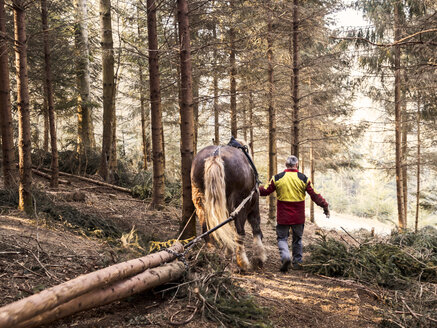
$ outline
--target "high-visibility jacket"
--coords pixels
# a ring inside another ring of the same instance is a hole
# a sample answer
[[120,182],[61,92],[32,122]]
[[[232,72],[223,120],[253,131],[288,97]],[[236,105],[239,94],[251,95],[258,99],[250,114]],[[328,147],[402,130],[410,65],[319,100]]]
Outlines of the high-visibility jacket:
[[277,223],[285,225],[297,224],[301,224],[305,222],[305,196],[307,192],[313,201],[319,206],[327,208],[328,204],[322,196],[313,189],[311,182],[306,176],[295,169],[287,169],[282,172],[274,176],[266,186],[259,186],[260,196],[266,196],[276,191],[277,195]]

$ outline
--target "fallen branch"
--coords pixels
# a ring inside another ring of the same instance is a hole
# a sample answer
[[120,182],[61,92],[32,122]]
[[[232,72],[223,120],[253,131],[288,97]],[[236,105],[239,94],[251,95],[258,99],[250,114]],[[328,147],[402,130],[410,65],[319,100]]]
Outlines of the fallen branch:
[[[13,327],[19,323],[25,321],[42,313],[50,310],[62,304],[98,288],[142,272],[148,268],[155,267],[163,263],[173,260],[176,256],[166,251],[162,251],[144,257],[117,264],[76,278],[43,291],[27,298],[12,303],[0,308],[0,328]],[[183,246],[179,243],[170,248],[172,251],[177,253],[183,251]]]
[[[32,168],[32,172],[37,175],[45,178],[51,180],[52,176],[51,175],[40,171],[34,168]],[[58,181],[61,185],[62,184],[70,185],[72,183],[68,180],[60,179],[58,179]]]
[[[131,190],[130,189],[118,186],[104,182],[89,178],[77,175],[75,175],[59,171],[59,175],[78,179],[87,182],[111,188],[115,190],[131,194]],[[51,172],[51,170],[43,168],[40,169],[43,170],[47,172]]]
[[149,269],[139,274],[125,280],[120,281],[99,290],[94,290],[59,306],[47,312],[45,312],[29,320],[14,326],[16,328],[31,328],[57,320],[81,311],[108,304],[114,301],[122,299],[132,295],[152,288],[180,278],[185,270],[184,264],[180,260],[151,269]]

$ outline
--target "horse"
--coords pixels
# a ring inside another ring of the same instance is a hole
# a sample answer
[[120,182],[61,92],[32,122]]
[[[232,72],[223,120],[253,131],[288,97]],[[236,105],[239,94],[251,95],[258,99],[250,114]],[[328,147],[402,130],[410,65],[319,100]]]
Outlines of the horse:
[[250,223],[253,234],[253,253],[252,262],[254,267],[262,267],[267,258],[262,241],[262,234],[260,226],[259,195],[256,183],[256,178],[248,160],[242,150],[231,146],[215,146],[211,145],[204,148],[198,152],[193,161],[191,169],[192,198],[198,218],[204,232],[216,226],[228,218],[230,213],[234,211],[247,196],[255,189],[252,197],[236,215],[234,221],[216,230],[212,235],[218,243],[236,254],[237,265],[244,271],[251,270],[252,266],[247,257],[244,246],[245,231],[244,227],[246,220]]

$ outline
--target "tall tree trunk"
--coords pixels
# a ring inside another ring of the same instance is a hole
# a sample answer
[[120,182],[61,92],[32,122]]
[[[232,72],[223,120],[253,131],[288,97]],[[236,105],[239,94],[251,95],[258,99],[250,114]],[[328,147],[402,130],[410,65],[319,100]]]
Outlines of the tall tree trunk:
[[243,137],[245,141],[249,140],[247,138],[247,111],[246,107],[243,107],[243,113],[242,111],[243,119]]
[[197,76],[193,76],[193,89],[192,87],[193,95],[192,93],[193,99],[193,117],[194,121],[193,140],[193,151],[195,155],[197,152],[198,137],[199,121],[199,84],[200,76],[196,75]]
[[[146,133],[148,126],[148,115],[146,115],[146,111],[144,89],[144,84],[143,67],[141,57],[138,57],[138,61],[139,83],[140,101],[141,123],[142,149],[143,155],[143,169],[146,170],[148,169],[149,154],[147,144],[147,133]],[[143,38],[142,33],[141,22],[139,12],[137,6],[137,30],[138,38],[142,43]],[[147,122],[145,121],[147,116]]]
[[420,184],[421,162],[421,134],[420,136],[421,131],[420,126],[421,122],[420,105],[420,96],[418,96],[417,111],[416,117],[417,123],[417,168],[416,177],[417,181],[416,196],[416,203],[415,224],[415,231],[417,234],[418,228],[420,204]]
[[2,35],[6,35],[6,15],[4,5],[4,0],[0,0],[0,118],[2,141],[2,150],[3,166],[4,184],[6,188],[12,188],[15,184],[15,160],[13,138],[12,119],[10,97],[10,83],[9,79],[8,52],[8,48],[6,40]]
[[49,128],[50,130],[49,117],[48,111],[47,94],[46,88],[44,85],[43,92],[44,96],[43,105],[43,114],[44,124],[43,143],[43,149],[45,153],[47,153],[49,149]]
[[254,132],[253,123],[254,125],[253,118],[254,104],[253,99],[253,95],[251,91],[249,94],[249,135],[250,139],[249,144],[250,149],[252,158],[254,161]]
[[229,31],[230,45],[230,100],[231,122],[231,135],[236,138],[238,137],[237,124],[237,115],[236,92],[236,60],[235,41],[234,43],[235,35],[235,30],[231,27]]
[[156,8],[155,0],[147,0],[148,41],[149,45],[149,74],[151,107],[152,131],[153,172],[153,191],[152,202],[153,206],[158,207],[164,205],[164,165],[163,142],[162,110],[161,105],[160,83],[159,66],[159,59],[157,35]]
[[407,139],[408,127],[405,98],[403,99],[401,108],[402,112],[401,116],[402,118],[401,127],[402,125],[401,148],[401,158],[402,182],[403,202],[405,228],[407,225],[408,200],[408,182],[407,161],[408,151],[407,144],[408,140]]
[[20,178],[19,189],[19,209],[25,211],[29,216],[33,212],[31,188],[32,188],[32,182],[31,169],[32,165],[31,158],[31,139],[29,101],[28,79],[27,60],[27,44],[25,16],[25,1],[21,0],[13,0],[15,36],[15,47],[16,61],[15,59],[17,78],[17,96],[19,128],[18,134],[19,166],[19,174]]
[[[269,118],[268,122],[269,126],[269,177],[271,177],[277,173],[277,157],[276,134],[276,110],[274,104],[274,78],[273,57],[272,26],[271,19],[269,19],[268,28],[267,40],[268,46],[267,54],[268,66],[268,112]],[[269,220],[273,222],[276,216],[276,199],[274,194],[269,195]]]
[[[314,172],[315,174],[314,165],[314,153],[313,144],[311,141],[310,148],[310,180],[314,188]],[[310,220],[313,224],[315,222],[314,209],[314,203],[311,199],[310,204]]]
[[[218,96],[218,83],[217,62],[217,58],[218,56],[216,47],[214,47],[213,54],[214,59],[213,80],[213,89],[214,99],[213,103],[214,111],[214,144],[219,146],[220,142],[220,126],[219,119]],[[216,25],[214,25],[213,32],[213,39],[216,40],[217,38]]]
[[[404,216],[402,181],[401,160],[401,117],[400,90],[401,86],[400,75],[400,47],[397,43],[394,47],[395,83],[394,97],[395,109],[395,155],[396,177],[397,204],[398,208],[398,219],[399,229],[403,232],[406,228]],[[394,9],[394,36],[395,42],[400,39],[399,12],[399,4],[395,2]]]
[[58,160],[57,140],[56,121],[54,109],[54,104],[52,83],[51,68],[50,55],[48,27],[48,23],[47,0],[41,0],[41,13],[43,33],[44,50],[45,70],[45,82],[47,94],[46,95],[47,99],[49,119],[50,131],[50,137],[51,153],[52,157],[51,162],[51,168],[52,172],[50,184],[51,188],[58,188],[59,173]]
[[295,156],[299,158],[299,104],[299,37],[299,0],[293,0],[293,13],[292,36],[292,42],[293,74],[292,92],[293,106],[293,139],[292,151]]
[[111,11],[111,0],[100,0],[101,37],[102,52],[103,88],[103,126],[102,149],[101,160],[99,169],[99,173],[105,181],[109,181],[109,165],[111,161],[112,121],[113,123],[113,103],[114,81],[114,65],[113,42],[112,34]]
[[75,45],[76,67],[76,72],[77,86],[79,91],[78,96],[78,105],[77,109],[78,123],[78,151],[82,156],[87,154],[93,146],[94,134],[92,123],[91,109],[89,105],[90,101],[90,72],[89,53],[88,30],[87,21],[88,23],[87,0],[74,0],[75,14],[76,23],[75,24]]
[[178,13],[180,49],[181,85],[181,127],[181,149],[182,167],[181,174],[182,178],[183,200],[181,229],[184,229],[181,239],[185,239],[196,235],[196,223],[192,216],[194,212],[194,205],[192,201],[190,172],[193,156],[194,122],[193,113],[192,78],[192,72],[190,38],[188,11],[188,4],[186,0],[178,0]]

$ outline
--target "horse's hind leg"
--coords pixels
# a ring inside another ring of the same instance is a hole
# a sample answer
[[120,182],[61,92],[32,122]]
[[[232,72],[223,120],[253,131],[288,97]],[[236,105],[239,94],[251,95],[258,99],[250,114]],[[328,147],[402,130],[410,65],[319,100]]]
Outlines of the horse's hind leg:
[[235,224],[237,232],[236,237],[236,255],[237,265],[244,271],[248,271],[251,269],[251,265],[249,261],[246,253],[244,244],[245,234],[244,227],[245,219],[243,213],[239,213],[235,219]]
[[264,246],[262,242],[262,233],[260,227],[260,217],[259,210],[255,208],[248,216],[248,220],[251,225],[253,233],[253,256],[252,260],[254,267],[262,267],[265,262],[266,262],[267,258],[266,252]]

